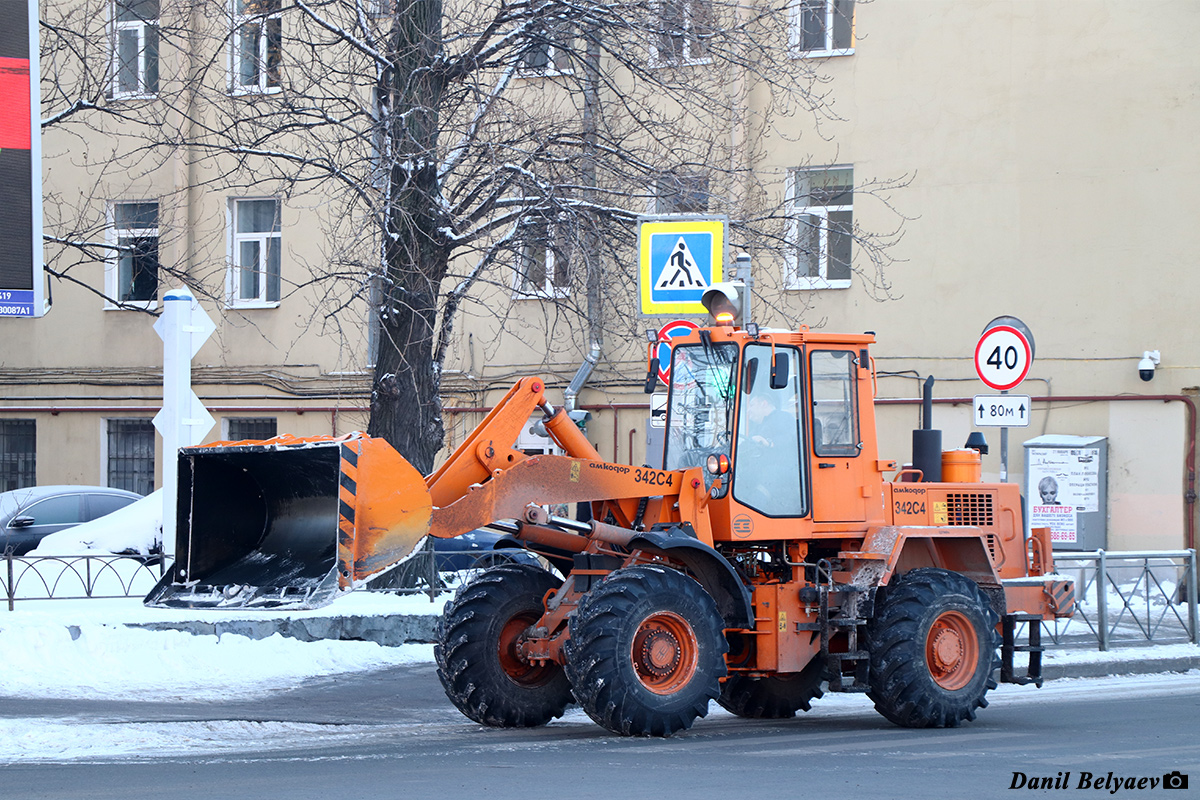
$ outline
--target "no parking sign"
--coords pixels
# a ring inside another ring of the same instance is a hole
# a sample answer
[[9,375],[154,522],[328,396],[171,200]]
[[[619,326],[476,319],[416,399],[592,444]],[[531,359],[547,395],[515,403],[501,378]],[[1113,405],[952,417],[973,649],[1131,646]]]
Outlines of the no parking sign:
[[695,322],[680,319],[669,322],[662,326],[658,333],[658,343],[656,352],[658,364],[657,374],[660,381],[665,384],[669,385],[672,348],[671,338],[686,336],[700,329]]

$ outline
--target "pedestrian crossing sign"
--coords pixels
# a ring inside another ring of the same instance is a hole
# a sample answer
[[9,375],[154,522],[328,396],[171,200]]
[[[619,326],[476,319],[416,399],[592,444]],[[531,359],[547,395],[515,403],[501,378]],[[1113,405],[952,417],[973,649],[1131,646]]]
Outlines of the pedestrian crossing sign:
[[722,280],[727,221],[723,219],[705,218],[658,218],[641,219],[639,226],[639,281],[641,314],[647,316],[668,314],[677,315],[701,315],[706,313],[701,301],[704,291]]

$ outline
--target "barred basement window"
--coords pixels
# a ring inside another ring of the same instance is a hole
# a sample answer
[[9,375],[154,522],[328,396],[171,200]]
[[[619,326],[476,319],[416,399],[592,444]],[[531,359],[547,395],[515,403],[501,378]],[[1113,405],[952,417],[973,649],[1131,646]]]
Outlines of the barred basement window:
[[7,491],[36,485],[36,421],[31,419],[9,419],[0,421],[0,491]]
[[106,448],[106,486],[123,489],[147,496],[154,490],[155,466],[155,433],[153,422],[148,419],[108,419],[107,423]]
[[264,440],[274,438],[277,434],[277,419],[273,417],[257,417],[255,418],[228,418],[224,420],[225,430],[223,438],[227,441]]

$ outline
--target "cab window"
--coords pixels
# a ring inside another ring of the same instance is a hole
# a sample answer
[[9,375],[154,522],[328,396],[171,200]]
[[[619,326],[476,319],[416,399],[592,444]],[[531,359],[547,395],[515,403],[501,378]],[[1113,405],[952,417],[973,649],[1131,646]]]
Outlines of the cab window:
[[813,435],[814,452],[819,456],[852,457],[859,455],[858,419],[856,389],[857,365],[853,351],[821,351],[811,352]]
[[665,447],[665,469],[672,470],[704,465],[708,456],[714,454],[729,455],[734,404],[738,347],[731,344],[709,345],[678,346],[674,348],[671,369],[671,386]]
[[[736,500],[769,516],[801,516],[806,513],[803,480],[800,419],[802,375],[799,351],[793,348],[750,344],[745,349],[743,373],[740,384],[738,432],[733,474],[733,492]],[[783,388],[771,388],[771,368],[773,352],[787,371],[787,383]]]

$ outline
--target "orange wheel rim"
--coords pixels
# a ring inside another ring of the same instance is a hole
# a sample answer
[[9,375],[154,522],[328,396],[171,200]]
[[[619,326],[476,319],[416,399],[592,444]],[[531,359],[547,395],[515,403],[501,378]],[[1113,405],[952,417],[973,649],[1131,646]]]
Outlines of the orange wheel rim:
[[657,694],[666,695],[676,692],[686,685],[697,672],[699,644],[692,628],[688,622],[678,615],[670,612],[658,612],[648,617],[639,625],[634,637],[631,650],[631,660],[640,682],[648,689]]
[[972,623],[965,615],[957,611],[947,611],[939,616],[930,628],[926,639],[925,650],[926,662],[934,682],[943,689],[953,691],[961,689],[971,682],[979,666],[979,653],[978,638]]
[[521,658],[518,646],[525,631],[539,619],[537,615],[522,614],[515,616],[507,621],[501,630],[498,642],[498,661],[501,668],[510,680],[523,687],[532,688],[543,685],[553,677],[553,666],[531,664]]

